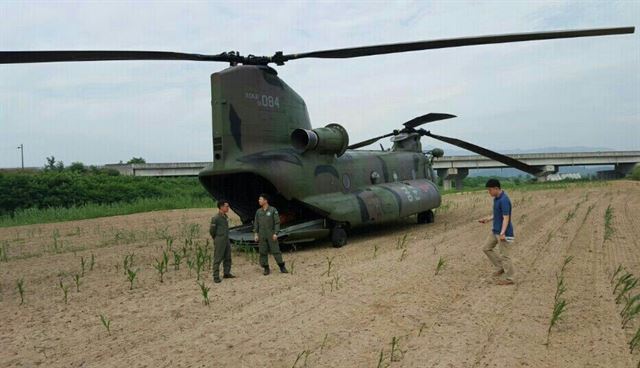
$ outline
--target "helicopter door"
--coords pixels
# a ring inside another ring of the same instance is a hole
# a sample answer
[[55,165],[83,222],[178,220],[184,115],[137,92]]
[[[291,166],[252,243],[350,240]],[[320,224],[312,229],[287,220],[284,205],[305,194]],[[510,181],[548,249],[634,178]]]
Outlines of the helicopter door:
[[364,203],[366,207],[369,217],[368,221],[371,222],[379,221],[383,219],[383,210],[381,200],[371,189],[367,189],[357,195]]

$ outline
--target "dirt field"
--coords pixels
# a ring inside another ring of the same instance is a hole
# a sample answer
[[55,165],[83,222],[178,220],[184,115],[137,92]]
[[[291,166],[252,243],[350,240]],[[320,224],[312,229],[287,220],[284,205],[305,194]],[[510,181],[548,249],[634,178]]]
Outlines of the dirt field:
[[[517,274],[516,286],[496,286],[492,268],[480,248],[490,228],[473,220],[490,214],[491,199],[485,192],[447,195],[433,225],[415,225],[410,220],[353,234],[347,246],[334,250],[327,241],[284,251],[284,257],[293,274],[263,276],[251,253],[234,252],[233,271],[239,278],[213,285],[208,269],[201,274],[210,290],[211,305],[205,307],[195,274],[182,259],[179,271],[174,269],[172,252],[163,284],[153,266],[173,237],[171,248],[192,258],[197,246],[204,247],[211,210],[177,210],[72,222],[0,229],[0,242],[9,260],[0,262],[0,367],[156,367],[478,367],[636,367],[640,354],[630,354],[628,344],[640,323],[634,320],[627,329],[621,329],[620,305],[615,304],[611,275],[619,264],[640,276],[640,182],[582,184],[566,189],[510,192],[517,240],[512,252]],[[556,288],[556,277],[566,256],[574,256],[564,271],[568,307],[563,319],[551,332],[549,346],[545,345]],[[134,253],[132,269],[140,269],[132,289],[123,268],[124,256]],[[612,235],[605,241],[605,211],[613,208]],[[24,278],[24,304],[20,305],[17,279]],[[110,335],[100,321],[100,314],[111,320]],[[67,305],[64,301],[60,279],[69,288]],[[446,260],[446,266],[435,276],[438,259]],[[74,274],[80,275],[79,293],[75,289]],[[81,256],[85,261],[85,275],[81,276]],[[90,271],[91,254],[96,262]],[[400,239],[407,234],[405,246]]]

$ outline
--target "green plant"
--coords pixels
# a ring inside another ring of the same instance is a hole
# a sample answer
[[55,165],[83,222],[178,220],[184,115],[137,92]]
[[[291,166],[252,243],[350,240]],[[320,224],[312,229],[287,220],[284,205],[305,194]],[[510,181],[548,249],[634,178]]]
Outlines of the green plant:
[[196,262],[195,264],[197,276],[197,280],[200,280],[200,274],[204,266],[207,259],[207,257],[206,253],[202,248],[198,246],[196,250]]
[[618,293],[618,289],[622,286],[624,288],[626,284],[631,283],[634,278],[633,279],[633,274],[627,272],[619,278],[614,288],[613,295],[614,293],[614,295]]
[[406,249],[407,245],[406,242],[407,238],[407,234],[405,234],[402,238],[398,238],[396,246],[396,249]]
[[69,286],[67,285],[63,285],[63,283],[61,279],[59,282],[59,286],[63,292],[64,299],[64,303],[67,304],[68,304],[68,294]]
[[613,234],[614,230],[612,226],[613,213],[613,209],[610,204],[607,208],[604,215],[605,223],[605,227],[604,240],[609,240]]
[[320,275],[325,275],[329,278],[332,266],[335,256],[331,257],[325,256],[327,263],[327,270]]
[[85,265],[86,263],[84,257],[81,257],[81,276],[84,277],[85,271]]
[[572,261],[573,257],[574,256],[568,256],[566,257],[565,258],[563,264],[561,268],[560,272],[562,275],[567,265]]
[[102,314],[99,314],[100,317],[102,325],[105,327],[108,333],[108,335],[112,335],[110,333],[110,328],[111,320]]
[[385,362],[385,357],[383,349],[381,349],[379,354],[377,368],[385,368],[389,367],[390,364]]
[[137,269],[134,271],[130,269],[126,269],[127,277],[127,278],[130,283],[130,290],[134,289],[133,288],[133,283],[136,277],[139,270],[140,269]]
[[209,296],[208,295],[210,288],[205,286],[205,285],[204,281],[200,282],[197,282],[198,286],[200,287],[201,293],[203,297],[203,301],[204,305],[209,306],[210,304]]
[[625,306],[621,312],[619,313],[622,318],[622,327],[625,328],[628,323],[640,312],[640,294],[632,296],[625,296]]
[[446,266],[446,260],[442,257],[440,257],[437,264],[435,272],[435,275],[438,275],[442,269],[443,270]]
[[24,284],[24,278],[21,278],[16,281],[16,286],[20,296],[21,300],[20,304],[21,306],[24,302],[24,291],[25,293]]
[[549,343],[550,333],[552,328],[563,318],[563,314],[565,313],[567,303],[564,299],[560,299],[555,301],[550,322],[549,324],[546,345],[550,344]]
[[424,328],[426,327],[426,323],[422,323],[419,330],[418,335],[418,337],[421,336],[422,333]]
[[89,269],[91,271],[93,270],[95,263],[95,256],[92,252],[91,255]]
[[622,285],[622,287],[618,293],[615,300],[617,305],[618,304],[622,301],[623,297],[624,296],[634,288],[635,288],[638,282],[638,279],[634,277],[629,277]]
[[8,260],[8,253],[9,245],[8,241],[4,240],[0,246],[0,261],[7,262]]
[[123,269],[125,273],[126,274],[127,274],[129,269],[133,266],[134,258],[134,253],[130,253],[132,254],[125,255],[123,262]]
[[374,244],[374,249],[373,256],[374,260],[377,256],[378,248],[379,250],[378,244]]
[[76,287],[76,291],[79,292],[79,287],[81,283],[80,280],[80,275],[76,273],[74,276],[74,279]]
[[633,353],[640,344],[640,327],[636,332],[632,338],[629,343],[630,352]]
[[173,263],[174,269],[175,271],[179,270],[180,264],[183,257],[181,253],[179,252],[173,251],[173,255],[174,259]]
[[158,272],[160,275],[160,282],[163,283],[163,276],[166,270],[167,270],[167,266],[165,262],[165,261],[164,257],[162,260],[154,260],[157,262],[153,266]]
[[401,360],[404,355],[405,352],[401,350],[400,345],[400,340],[399,338],[394,336],[392,339],[391,345],[390,360],[392,362],[397,362]]
[[307,361],[308,357],[311,353],[311,351],[309,350],[305,350],[300,353],[297,356],[296,360],[295,360],[293,365],[292,368],[295,368],[298,363],[303,356],[305,356],[304,363],[303,361],[303,366],[306,367],[307,365]]
[[621,266],[623,265],[619,265],[615,271],[613,273],[610,282],[612,285],[617,275],[625,269]]
[[320,352],[322,353],[326,345],[328,338],[328,333],[326,333],[323,339],[322,343],[320,347]]
[[292,276],[295,272],[295,260],[292,260],[290,263],[289,268],[289,272]]

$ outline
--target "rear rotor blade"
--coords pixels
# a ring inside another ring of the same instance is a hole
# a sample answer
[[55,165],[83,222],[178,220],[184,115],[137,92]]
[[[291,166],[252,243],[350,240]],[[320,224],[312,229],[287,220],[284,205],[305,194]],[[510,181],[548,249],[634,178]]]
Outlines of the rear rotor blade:
[[376,55],[434,49],[490,44],[543,40],[569,38],[615,35],[619,34],[634,33],[635,27],[619,27],[617,28],[609,28],[578,30],[571,30],[514,34],[496,35],[421,41],[404,43],[388,44],[307,52],[306,53],[282,55],[274,54],[274,59],[280,59],[279,62],[284,62],[291,60],[305,58],[351,58]]
[[444,113],[431,113],[418,117],[404,123],[403,124],[406,128],[411,129],[427,123],[447,119],[454,118],[457,116],[453,115]]
[[390,133],[377,137],[373,138],[348,146],[347,149],[355,149],[363,147],[371,144],[383,138],[384,138],[395,135],[395,133]]
[[67,62],[91,61],[132,60],[180,60],[203,61],[241,62],[243,58],[237,54],[231,53],[224,53],[216,55],[207,55],[159,51],[0,51],[0,64],[19,63]]
[[537,175],[542,171],[523,162],[510,157],[464,141],[457,139],[433,134],[427,131],[422,134],[444,142],[463,148],[481,155],[492,159],[533,175]]

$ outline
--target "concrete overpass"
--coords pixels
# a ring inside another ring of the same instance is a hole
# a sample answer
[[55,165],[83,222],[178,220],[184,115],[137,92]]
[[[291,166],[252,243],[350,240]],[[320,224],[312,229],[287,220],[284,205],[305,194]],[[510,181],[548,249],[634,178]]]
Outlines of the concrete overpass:
[[[606,173],[611,177],[623,176],[629,173],[637,163],[640,163],[640,151],[610,151],[606,152],[586,152],[510,154],[509,156],[522,161],[532,166],[541,167],[543,174],[542,181],[546,175],[558,172],[558,167],[564,166],[614,165],[614,170]],[[444,188],[449,190],[455,182],[455,188],[461,189],[463,179],[467,176],[470,169],[501,168],[507,167],[506,165],[483,156],[475,155],[467,156],[445,156],[434,160],[434,169],[443,180]],[[195,176],[210,162],[191,162],[189,163],[160,163],[138,164],[115,164],[105,165],[105,167],[117,170],[123,175],[144,176]]]
[[[507,154],[511,157],[532,166],[539,167],[542,171],[542,175],[538,178],[543,181],[547,175],[557,173],[560,166],[581,166],[604,165],[614,165],[614,170],[603,173],[609,177],[618,177],[627,175],[640,160],[640,151],[608,151],[606,152],[581,152],[559,153],[541,153]],[[454,182],[457,189],[461,189],[463,179],[467,176],[470,169],[501,168],[507,167],[507,165],[480,155],[471,155],[467,156],[447,156],[434,160],[434,169],[443,180],[444,189],[450,189]]]

